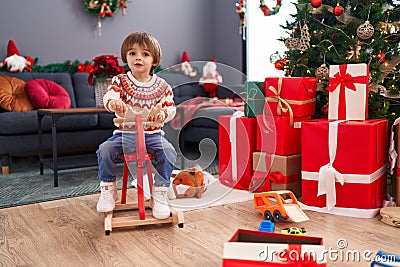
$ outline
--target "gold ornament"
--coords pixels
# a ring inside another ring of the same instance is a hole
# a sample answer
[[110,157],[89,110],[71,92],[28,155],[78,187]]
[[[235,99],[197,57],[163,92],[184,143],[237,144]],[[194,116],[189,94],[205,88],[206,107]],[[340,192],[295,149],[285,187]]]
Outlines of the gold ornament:
[[329,77],[329,69],[325,63],[322,64],[322,65],[315,70],[315,74],[317,78],[321,80],[321,79]]
[[357,28],[357,36],[361,39],[368,39],[372,37],[374,33],[374,28],[372,24],[367,20]]
[[299,38],[287,38],[284,43],[286,47],[290,50],[293,50],[297,49],[299,41]]
[[350,47],[350,49],[347,53],[347,57],[346,58],[353,61],[358,61],[360,56],[361,44],[362,43],[358,40],[356,45],[354,47]]

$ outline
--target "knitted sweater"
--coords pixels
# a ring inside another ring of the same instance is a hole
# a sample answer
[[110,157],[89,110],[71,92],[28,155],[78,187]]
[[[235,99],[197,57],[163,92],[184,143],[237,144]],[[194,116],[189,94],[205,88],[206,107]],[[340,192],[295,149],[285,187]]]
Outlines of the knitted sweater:
[[[171,86],[163,79],[154,74],[148,82],[140,82],[135,79],[131,72],[126,73],[128,74],[120,74],[112,78],[112,82],[103,98],[106,109],[111,112],[109,105],[110,100],[122,100],[133,112],[142,114],[144,123],[143,125],[145,133],[149,134],[159,132],[161,132],[164,123],[170,121],[176,115],[176,108],[173,99],[173,94]],[[164,115],[164,122],[146,122],[147,117],[153,107],[154,107],[159,103],[161,104]],[[113,133],[120,132],[131,132],[135,127],[131,124],[125,123],[122,126],[119,122],[114,124],[119,128]]]

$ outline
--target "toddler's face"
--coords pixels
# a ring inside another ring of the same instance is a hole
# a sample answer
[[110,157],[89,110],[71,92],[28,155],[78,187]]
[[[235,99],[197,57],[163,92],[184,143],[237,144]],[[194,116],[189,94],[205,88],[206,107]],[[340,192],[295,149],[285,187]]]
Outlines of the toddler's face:
[[151,67],[157,65],[152,62],[154,61],[153,56],[149,50],[145,47],[140,46],[139,44],[135,43],[127,53],[126,57],[128,66],[132,72],[134,76],[139,75],[137,76],[142,76],[149,75],[151,69]]

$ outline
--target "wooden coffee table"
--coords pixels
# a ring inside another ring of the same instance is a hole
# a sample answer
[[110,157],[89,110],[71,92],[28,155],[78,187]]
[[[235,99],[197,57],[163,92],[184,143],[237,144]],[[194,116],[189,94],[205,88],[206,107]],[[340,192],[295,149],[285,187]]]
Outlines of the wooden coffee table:
[[[97,164],[96,154],[78,155],[58,157],[57,144],[57,122],[60,118],[64,116],[68,116],[90,114],[107,113],[108,111],[103,108],[68,108],[64,109],[58,108],[56,109],[38,109],[38,118],[39,128],[38,132],[39,140],[39,152],[40,170],[40,174],[43,175],[43,166],[45,165],[52,169],[54,174],[54,187],[58,187],[58,170],[69,169],[81,167],[86,167],[98,165]],[[43,155],[42,124],[42,121],[45,116],[51,116],[52,142],[52,158],[44,158]]]

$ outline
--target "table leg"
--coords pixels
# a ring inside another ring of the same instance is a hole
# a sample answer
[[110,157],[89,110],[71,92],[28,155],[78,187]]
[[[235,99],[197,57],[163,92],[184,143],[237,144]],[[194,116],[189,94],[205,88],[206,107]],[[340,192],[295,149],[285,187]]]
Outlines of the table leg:
[[39,155],[40,171],[40,175],[42,175],[44,174],[43,167],[43,161],[42,163],[43,157],[43,153],[42,148],[43,150],[42,131],[42,123],[43,115],[39,114],[38,115],[38,137]]
[[56,134],[57,136],[56,129],[56,122],[58,118],[57,116],[53,115],[52,116],[52,145],[53,167],[54,183],[54,187],[58,187],[58,175],[57,156],[58,158],[57,151],[57,141]]

